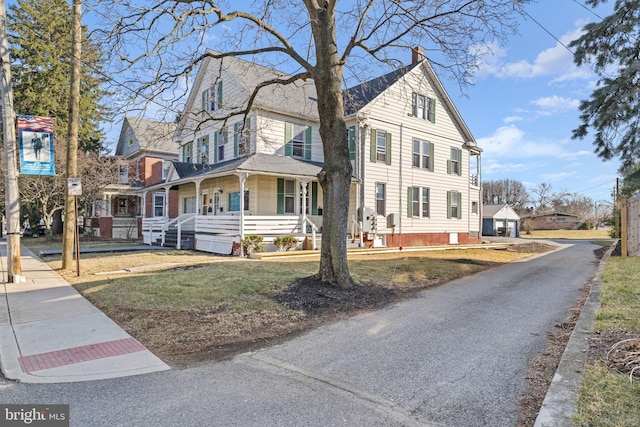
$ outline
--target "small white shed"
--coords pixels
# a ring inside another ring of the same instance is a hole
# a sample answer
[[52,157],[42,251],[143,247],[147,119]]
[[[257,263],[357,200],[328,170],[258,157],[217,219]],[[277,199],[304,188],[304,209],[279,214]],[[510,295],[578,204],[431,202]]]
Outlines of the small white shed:
[[507,203],[503,205],[483,205],[483,211],[482,234],[485,236],[494,236],[519,237],[520,217]]

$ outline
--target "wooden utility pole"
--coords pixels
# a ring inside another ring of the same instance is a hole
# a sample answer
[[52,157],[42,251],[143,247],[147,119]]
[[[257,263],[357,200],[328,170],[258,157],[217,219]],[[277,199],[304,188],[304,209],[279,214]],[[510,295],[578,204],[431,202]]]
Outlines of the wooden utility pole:
[[628,200],[625,196],[620,199],[620,206],[621,228],[621,257],[628,257],[628,245],[629,241],[628,230]]
[[18,182],[15,113],[13,107],[13,98],[11,82],[11,74],[6,19],[5,0],[0,0],[0,60],[2,66],[0,88],[2,103],[2,119],[4,143],[5,167],[5,204],[7,235],[7,250],[8,282],[21,281],[16,279],[21,278],[22,274],[20,252],[20,204]]
[[[80,67],[82,34],[81,21],[81,8],[82,4],[81,0],[73,0],[72,56],[71,61],[71,74],[69,108],[69,119],[67,145],[67,154],[66,171],[67,179],[78,177],[77,159],[78,141],[79,115],[80,81]],[[67,191],[65,210],[65,220],[63,240],[62,265],[62,269],[72,269],[73,255],[74,254],[73,247],[76,240],[77,224],[77,216],[76,211],[75,196],[69,195]]]

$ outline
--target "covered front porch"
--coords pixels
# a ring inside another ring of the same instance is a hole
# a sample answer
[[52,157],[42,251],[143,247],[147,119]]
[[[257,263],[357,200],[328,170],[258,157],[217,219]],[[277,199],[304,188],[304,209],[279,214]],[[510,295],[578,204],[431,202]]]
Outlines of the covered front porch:
[[[316,177],[322,166],[318,164],[285,157],[260,154],[255,154],[247,157],[216,165],[199,165],[175,163],[165,183],[145,189],[142,193],[143,205],[142,234],[144,243],[171,246],[181,249],[192,249],[221,254],[242,254],[242,242],[249,234],[262,236],[266,245],[265,250],[276,250],[273,241],[276,237],[294,236],[301,246],[303,241],[311,249],[318,248],[323,219],[322,190]],[[178,205],[177,216],[166,215],[174,204]],[[353,184],[351,202],[355,201],[356,186]]]
[[129,185],[121,184],[111,184],[104,188],[101,192],[100,198],[94,202],[91,208],[91,212],[87,212],[89,220],[88,226],[84,228],[94,237],[132,240],[140,237],[138,220],[141,211],[139,190],[142,188]]

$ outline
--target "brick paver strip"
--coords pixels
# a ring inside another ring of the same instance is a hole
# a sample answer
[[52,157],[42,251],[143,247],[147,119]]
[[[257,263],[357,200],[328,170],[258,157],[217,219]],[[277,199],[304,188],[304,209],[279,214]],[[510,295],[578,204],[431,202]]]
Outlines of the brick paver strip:
[[49,352],[20,357],[19,362],[24,373],[26,373],[93,360],[137,352],[146,350],[147,349],[134,338],[126,338],[112,341],[89,345],[82,346]]

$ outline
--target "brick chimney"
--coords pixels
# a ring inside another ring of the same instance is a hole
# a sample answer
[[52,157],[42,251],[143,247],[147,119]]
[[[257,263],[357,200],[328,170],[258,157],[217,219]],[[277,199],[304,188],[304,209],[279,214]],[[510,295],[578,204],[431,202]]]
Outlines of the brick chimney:
[[424,59],[424,48],[420,47],[421,46],[417,46],[412,48],[412,65],[416,64],[423,61]]

